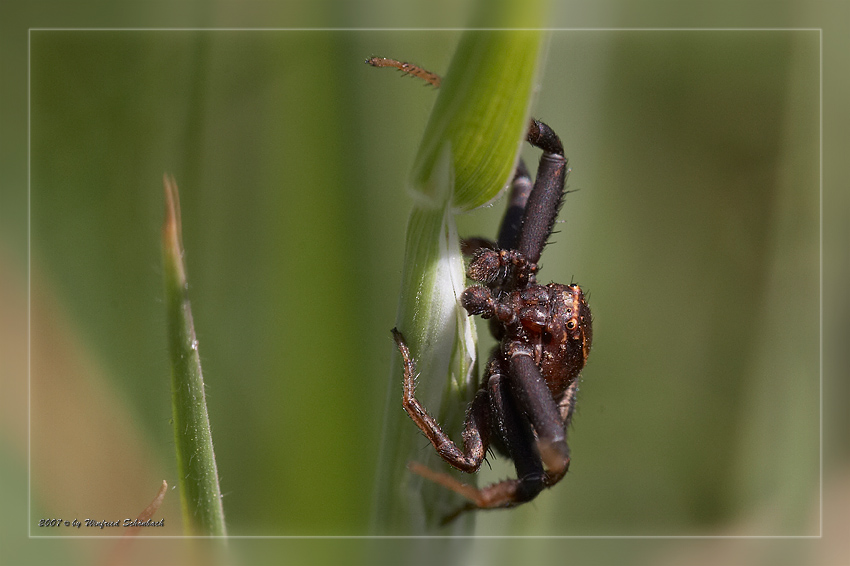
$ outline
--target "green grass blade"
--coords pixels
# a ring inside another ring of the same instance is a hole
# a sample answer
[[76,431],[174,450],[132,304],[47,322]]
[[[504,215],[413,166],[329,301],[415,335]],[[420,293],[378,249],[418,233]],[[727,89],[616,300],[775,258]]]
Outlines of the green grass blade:
[[450,204],[456,211],[468,211],[489,203],[499,195],[512,176],[527,125],[532,92],[541,40],[541,32],[526,30],[509,31],[470,31],[465,33],[441,86],[440,92],[423,138],[414,168],[413,179],[414,189],[436,205],[440,204],[443,196],[435,192],[435,184],[431,180],[437,160],[446,147],[450,148],[453,161],[454,184]]
[[182,236],[178,190],[173,179],[166,176],[164,180],[166,203],[166,211],[162,234],[169,349],[171,358],[173,419],[179,476],[178,482],[182,505],[185,530],[187,534],[206,536],[226,536],[226,530],[219,483],[205,398],[204,386],[190,304],[187,294],[187,280],[183,254]]
[[[526,127],[541,41],[539,31],[466,31],[445,77],[417,157],[411,181],[416,202],[407,227],[404,276],[396,326],[403,332],[416,360],[419,374],[417,397],[458,443],[466,407],[477,387],[475,365],[476,340],[473,320],[458,305],[466,280],[454,215],[486,204],[497,196],[512,176]],[[429,447],[423,448],[421,434],[400,408],[402,373],[400,359],[397,355],[393,364],[378,474],[374,528],[379,533],[433,533],[442,518],[464,502],[459,496],[407,472],[406,465],[414,460],[446,473],[451,469]],[[506,16],[514,8],[535,14],[541,3],[521,4],[503,1],[491,4],[497,15]],[[467,513],[450,526],[452,534],[471,534],[475,515]],[[473,484],[476,477],[464,474],[462,480]]]

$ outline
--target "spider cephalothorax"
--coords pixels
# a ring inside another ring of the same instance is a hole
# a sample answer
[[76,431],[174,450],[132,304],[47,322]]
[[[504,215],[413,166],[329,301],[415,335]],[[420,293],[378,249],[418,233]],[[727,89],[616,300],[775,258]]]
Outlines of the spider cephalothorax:
[[[532,119],[525,139],[543,152],[533,186],[527,169],[521,161],[513,180],[510,200],[496,243],[479,238],[464,241],[464,252],[472,254],[466,276],[479,283],[466,289],[459,300],[468,313],[490,320],[492,333],[499,342],[490,356],[482,382],[466,413],[462,450],[445,433],[415,397],[415,362],[401,332],[392,330],[404,362],[403,408],[431,442],[440,456],[452,466],[465,472],[477,472],[490,445],[514,461],[517,476],[479,489],[414,462],[409,467],[416,473],[467,497],[469,504],[457,511],[510,507],[529,501],[564,477],[571,461],[565,435],[575,406],[579,375],[588,357],[592,338],[591,314],[580,286],[536,283],[539,257],[551,233],[565,193],[565,182],[569,169],[559,137],[544,123]],[[375,66],[391,66],[439,85],[426,77],[437,77],[411,64],[377,58],[366,61]]]

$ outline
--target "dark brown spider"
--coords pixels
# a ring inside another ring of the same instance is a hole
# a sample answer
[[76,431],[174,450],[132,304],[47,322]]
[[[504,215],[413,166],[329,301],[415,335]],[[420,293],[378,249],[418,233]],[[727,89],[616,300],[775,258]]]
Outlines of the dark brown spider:
[[[571,462],[565,434],[575,407],[579,373],[586,363],[592,340],[591,314],[580,286],[554,283],[539,285],[536,280],[540,255],[550,236],[565,192],[565,182],[569,171],[560,139],[546,124],[532,119],[526,136],[527,142],[543,150],[534,184],[521,160],[513,179],[510,201],[495,243],[480,238],[464,242],[464,252],[473,254],[466,276],[483,284],[471,286],[461,294],[461,304],[469,314],[491,320],[491,331],[499,343],[490,356],[482,384],[467,410],[463,434],[463,450],[456,445],[415,397],[415,363],[402,334],[395,328],[392,332],[404,362],[403,407],[445,461],[468,474],[478,470],[490,445],[514,462],[517,476],[479,489],[412,461],[410,470],[467,498],[470,502],[445,519],[449,521],[465,510],[512,507],[534,499],[540,492],[562,480]],[[439,86],[439,77],[410,64],[387,59],[372,58],[366,62],[375,66],[391,66]]]

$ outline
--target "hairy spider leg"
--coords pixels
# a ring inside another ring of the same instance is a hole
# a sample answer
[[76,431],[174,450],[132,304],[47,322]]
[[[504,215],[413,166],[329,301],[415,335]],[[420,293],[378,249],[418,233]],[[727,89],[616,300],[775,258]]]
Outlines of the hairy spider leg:
[[524,211],[519,241],[516,248],[532,264],[537,264],[541,254],[551,234],[565,194],[566,179],[569,172],[561,141],[551,128],[542,122],[532,119],[528,130],[527,141],[533,145],[543,150],[533,188]]
[[[567,390],[558,407],[558,410],[563,423],[563,430],[566,431],[570,425],[575,408],[575,402],[578,389],[578,379],[576,379]],[[557,484],[566,474],[569,468],[569,458],[564,468],[559,471],[550,469],[546,471],[545,484],[547,488]]]
[[392,332],[402,358],[404,366],[403,397],[403,408],[418,427],[424,433],[440,456],[448,463],[459,470],[469,473],[477,471],[483,461],[489,446],[490,423],[489,404],[486,391],[479,389],[467,412],[462,434],[463,451],[444,433],[437,422],[427,411],[415,397],[415,363],[409,349],[401,332],[394,328]]
[[364,62],[374,67],[388,67],[395,68],[406,74],[423,80],[435,87],[439,87],[441,83],[441,77],[438,75],[414,64],[381,57],[371,57]]
[[511,393],[521,412],[528,418],[537,434],[537,446],[548,473],[561,476],[565,474],[570,462],[569,449],[566,442],[565,422],[561,417],[558,405],[554,402],[544,379],[530,352],[525,352],[520,350],[512,353],[509,360]]
[[507,207],[500,226],[497,245],[501,249],[517,249],[520,233],[522,228],[523,216],[533,185],[529,172],[523,160],[520,158],[511,185],[511,191]]

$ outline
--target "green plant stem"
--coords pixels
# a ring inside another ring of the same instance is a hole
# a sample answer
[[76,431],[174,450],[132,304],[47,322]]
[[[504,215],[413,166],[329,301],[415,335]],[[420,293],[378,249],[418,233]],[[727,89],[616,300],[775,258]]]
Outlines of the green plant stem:
[[185,270],[178,189],[173,179],[167,176],[164,179],[166,205],[162,236],[169,347],[172,371],[172,406],[178,469],[178,484],[181,497],[185,532],[192,535],[224,537],[226,533],[220,489],[205,398],[203,379],[190,304],[187,293],[188,284]]
[[[416,199],[407,227],[404,273],[396,325],[406,338],[420,373],[416,395],[451,437],[459,441],[466,407],[477,387],[475,366],[476,340],[473,320],[459,307],[459,297],[465,286],[465,275],[454,215],[489,203],[506,186],[514,170],[528,120],[529,108],[542,37],[537,31],[475,31],[465,32],[445,77],[414,166],[410,189]],[[373,530],[380,534],[433,534],[443,517],[464,503],[459,496],[408,472],[406,463],[415,460],[441,472],[454,473],[432,450],[423,448],[421,434],[400,409],[402,366],[397,355],[392,368],[377,477]],[[534,18],[542,11],[542,2],[518,2],[503,0],[478,6],[487,13],[490,26],[507,25],[517,13]],[[470,534],[474,526],[474,513],[467,513],[450,525],[449,534]],[[463,481],[474,484],[476,476],[464,475]]]

